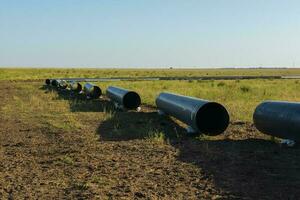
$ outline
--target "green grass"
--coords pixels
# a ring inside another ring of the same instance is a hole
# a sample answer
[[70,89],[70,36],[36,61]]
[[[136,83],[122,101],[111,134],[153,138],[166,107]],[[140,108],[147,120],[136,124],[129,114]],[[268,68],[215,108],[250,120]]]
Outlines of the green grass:
[[[178,192],[183,195],[192,193],[207,183],[208,178],[214,183],[223,183],[226,178],[226,187],[215,185],[225,191],[235,191],[236,183],[240,184],[242,180],[258,181],[262,180],[255,190],[260,192],[262,184],[268,187],[286,185],[294,191],[293,186],[298,182],[297,160],[299,152],[295,149],[279,149],[275,143],[278,139],[259,133],[252,125],[252,115],[256,106],[263,101],[268,99],[273,100],[300,101],[300,82],[296,80],[261,80],[171,81],[134,81],[96,82],[105,93],[107,87],[113,85],[137,91],[141,96],[143,104],[155,106],[155,99],[160,92],[165,91],[191,96],[218,102],[222,104],[228,109],[232,121],[244,121],[231,124],[223,135],[213,137],[202,135],[195,138],[189,138],[183,129],[184,125],[177,120],[156,114],[155,109],[148,107],[140,112],[119,112],[111,108],[104,98],[96,100],[74,99],[68,95],[45,89],[43,79],[50,74],[54,76],[67,74],[67,70],[50,70],[15,69],[1,71],[1,82],[0,122],[8,130],[2,130],[3,149],[8,149],[7,153],[25,149],[24,154],[2,154],[11,156],[9,162],[16,156],[21,160],[23,155],[29,155],[28,162],[49,166],[50,171],[60,172],[52,181],[52,176],[42,176],[50,179],[55,187],[62,188],[64,193],[70,197],[69,191],[82,194],[101,190],[100,196],[106,195],[120,187],[120,180],[125,181],[121,184],[133,186],[131,192],[142,191],[139,187],[144,187],[146,191],[165,192],[171,185],[161,188],[160,186],[173,180],[172,185],[179,183],[188,185],[186,193]],[[289,74],[298,73],[297,70],[256,70],[219,70],[211,70],[216,74],[236,75],[242,72],[246,75],[261,73],[268,75],[284,73]],[[116,74],[128,72],[142,76],[148,73],[152,73],[163,76],[169,70],[153,70],[119,70]],[[187,75],[197,70],[170,70],[174,73]],[[89,70],[76,70],[68,73],[70,77],[81,76],[81,72],[85,72]],[[156,189],[149,189],[147,185],[156,183],[163,178]],[[26,170],[15,170],[13,163],[11,170],[21,173]],[[19,81],[15,79],[39,79],[31,81]],[[30,174],[24,173],[21,177],[25,180]],[[41,168],[42,174],[47,172],[41,167],[36,167],[29,170]],[[243,187],[252,189],[254,184],[250,184]],[[97,72],[102,77],[101,70],[95,70],[94,76]],[[110,75],[113,70],[108,70],[106,76]],[[195,177],[193,182],[185,179]],[[266,190],[266,195],[273,194]],[[171,193],[177,189],[170,188]],[[249,190],[248,194],[255,195]],[[115,192],[112,196],[120,195]],[[198,73],[205,73],[200,69]],[[8,79],[17,81],[3,81]],[[121,196],[125,194],[121,189]]]
[[294,80],[241,80],[237,81],[231,80],[225,81],[150,81],[128,82],[123,81],[115,82],[110,82],[94,83],[98,85],[105,91],[108,86],[112,85],[126,88],[137,91],[141,95],[142,101],[145,104],[155,106],[155,99],[160,92],[164,91],[176,93],[180,94],[218,102],[226,106],[231,116],[232,120],[252,121],[252,115],[256,106],[260,103],[265,100],[299,101],[300,101],[300,84]]
[[[155,99],[161,91],[166,91],[218,102],[224,105],[228,110],[232,120],[252,121],[252,115],[255,108],[258,104],[265,100],[300,101],[300,85],[298,80],[265,80],[260,79],[256,80],[246,80],[192,81],[128,81],[106,82],[95,82],[100,86],[104,93],[107,87],[112,85],[137,91],[141,96],[143,104],[155,106]],[[87,111],[95,106],[95,103],[90,101],[73,100],[61,99],[55,91],[49,92],[46,94],[40,95],[45,91],[36,89],[43,85],[43,80],[39,83],[33,84],[22,83],[18,84],[19,89],[29,93],[23,96],[15,95],[13,98],[14,104],[5,105],[2,109],[4,113],[14,109],[16,105],[21,113],[32,113],[35,115],[47,109],[49,115],[57,114],[62,117],[56,119],[44,117],[45,123],[59,129],[71,130],[73,128],[79,128],[84,126],[74,114],[67,112],[71,106],[76,107],[88,108]],[[279,74],[292,74],[298,72],[298,70],[273,70],[219,70],[123,70],[97,70],[89,69],[85,70],[81,69],[42,69],[38,70],[28,69],[0,69],[3,73],[0,75],[2,79],[17,79],[22,77],[18,76],[26,72],[24,77],[30,79],[47,77],[51,74],[56,76],[60,75],[79,76],[83,77],[87,73],[91,72],[95,77],[99,71],[99,76],[120,75],[125,75],[129,76],[133,74],[140,76],[155,74],[159,76],[166,76],[165,72],[169,71],[171,76],[173,74],[180,75],[177,73],[188,75],[193,72],[203,75],[207,71],[216,74],[226,74],[235,75],[243,73],[247,75],[263,73],[264,75]],[[104,108],[104,112],[100,115],[104,118],[112,118],[113,112]],[[47,102],[46,107],[45,109],[45,102]]]
[[213,76],[236,75],[300,75],[300,69],[46,69],[16,68],[12,69],[8,68],[0,68],[0,80],[27,80],[53,78],[73,78],[77,77],[88,78],[111,77],[132,77],[136,76],[140,77],[163,76],[163,77],[170,76]]

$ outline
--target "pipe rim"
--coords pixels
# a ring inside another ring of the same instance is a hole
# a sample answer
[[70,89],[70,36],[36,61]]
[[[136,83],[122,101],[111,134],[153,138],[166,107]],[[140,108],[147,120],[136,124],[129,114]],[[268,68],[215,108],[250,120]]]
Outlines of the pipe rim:
[[91,95],[92,95],[93,98],[99,98],[101,96],[102,92],[100,88],[101,87],[96,86],[93,86],[93,90]]
[[230,119],[229,114],[225,107],[222,105],[218,103],[214,102],[209,102],[199,108],[196,114],[196,120],[195,118],[196,125],[199,131],[204,134],[214,136],[214,135],[218,135],[224,132],[227,128],[229,124]]
[[55,87],[59,86],[58,85],[58,81],[54,79],[51,81],[51,85]]
[[79,83],[77,83],[77,87],[76,91],[78,92],[82,91],[82,85]]

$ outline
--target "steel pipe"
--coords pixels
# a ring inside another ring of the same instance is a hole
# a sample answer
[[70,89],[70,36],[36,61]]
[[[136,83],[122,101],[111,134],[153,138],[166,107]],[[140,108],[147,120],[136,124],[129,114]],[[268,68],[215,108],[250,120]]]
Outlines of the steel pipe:
[[87,97],[91,98],[95,98],[95,99],[100,97],[102,93],[101,89],[99,89],[101,88],[95,85],[90,83],[86,83],[84,86],[84,91],[87,96]]
[[300,103],[294,102],[270,101],[264,101],[256,107],[253,117],[254,124],[257,129],[263,133],[285,139],[288,139],[296,141],[300,141]]
[[68,87],[68,83],[64,80],[57,80],[58,84],[57,87],[61,89],[66,89]]
[[184,96],[170,93],[166,93],[162,92],[156,99],[156,104],[159,110],[166,114],[170,115],[180,120],[190,126],[194,131],[194,132],[209,135],[217,135],[223,133],[229,125],[229,115],[225,107],[218,103],[200,99],[192,97]]
[[81,92],[82,90],[82,85],[80,83],[73,81],[69,83],[69,87],[72,91],[77,92]]
[[51,80],[50,79],[46,79],[45,81],[46,85],[50,85],[51,84]]
[[136,109],[140,106],[141,102],[141,99],[138,93],[121,88],[111,86],[107,88],[106,94],[110,99],[118,104],[123,106],[126,109]]
[[58,87],[58,81],[56,79],[52,79],[51,81],[51,85],[55,87]]

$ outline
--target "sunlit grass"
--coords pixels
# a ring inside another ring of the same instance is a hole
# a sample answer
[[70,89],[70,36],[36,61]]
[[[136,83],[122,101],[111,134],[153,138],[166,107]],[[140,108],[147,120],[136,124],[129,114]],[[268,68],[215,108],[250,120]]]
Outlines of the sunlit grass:
[[218,76],[239,75],[254,75],[258,76],[265,75],[300,75],[300,69],[43,69],[17,68],[13,69],[5,68],[0,68],[0,80],[28,80],[52,78],[70,78],[74,77],[89,78],[112,77],[148,77],[159,76],[163,77],[170,76]]
[[[146,125],[137,131],[134,127],[119,128],[121,123],[116,115],[117,111],[101,104],[102,100],[96,101],[89,101],[82,99],[74,99],[70,97],[61,97],[57,91],[46,90],[42,88],[44,81],[38,82],[13,82],[15,92],[12,96],[8,95],[9,102],[1,107],[1,117],[9,119],[17,118],[28,123],[34,123],[40,128],[52,129],[54,132],[75,131],[96,132],[95,127],[104,121],[113,121],[113,126],[110,134],[118,137],[122,137],[135,132],[137,138],[147,138],[160,143],[166,142],[166,138],[165,133],[158,130],[153,130],[153,127]],[[94,82],[101,88],[105,96],[105,91],[107,87],[112,85],[136,91],[140,94],[143,105],[155,106],[155,100],[159,93],[165,91],[190,96],[196,97],[207,100],[219,102],[225,106],[230,114],[231,121],[243,121],[252,122],[252,116],[255,109],[258,104],[265,100],[300,101],[300,84],[298,80],[212,80],[208,81],[128,81],[106,82]],[[143,75],[144,71],[132,71],[135,73]],[[75,70],[74,74],[68,73],[71,77],[79,72]],[[117,71],[112,74],[117,74],[122,72]],[[41,73],[41,77],[48,75]],[[63,70],[53,71],[56,72],[63,72]],[[95,123],[94,127],[89,124]],[[182,72],[189,74],[189,71]],[[153,73],[159,73],[155,70]],[[151,122],[146,123],[151,125]]]

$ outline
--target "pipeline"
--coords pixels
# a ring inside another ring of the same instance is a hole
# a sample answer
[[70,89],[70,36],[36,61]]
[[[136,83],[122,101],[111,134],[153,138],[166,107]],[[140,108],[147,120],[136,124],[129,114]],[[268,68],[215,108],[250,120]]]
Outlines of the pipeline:
[[56,79],[52,79],[51,81],[51,85],[54,87],[58,87],[58,81]]
[[121,88],[111,86],[107,88],[106,94],[110,99],[123,107],[123,108],[128,109],[136,109],[140,106],[141,102],[141,99],[138,93]]
[[255,111],[253,115],[253,119],[255,127],[260,131],[265,134],[277,137],[296,141],[300,141],[300,103],[293,102],[271,101],[264,101],[256,107]]
[[72,91],[77,92],[81,92],[82,90],[82,85],[80,83],[73,81],[69,83],[69,87],[71,90]]
[[51,84],[51,80],[50,79],[46,79],[45,82],[46,85],[50,85]]
[[57,87],[61,89],[66,89],[68,87],[68,83],[64,80],[57,80],[58,84]]
[[59,79],[46,79],[45,82],[47,85],[52,85],[54,87],[62,89],[66,89],[68,86],[68,85],[67,81]]
[[92,98],[95,99],[100,97],[102,93],[101,89],[99,89],[101,88],[95,85],[90,83],[86,83],[84,86],[84,91],[88,98]]
[[192,128],[195,133],[210,135],[217,135],[223,133],[229,125],[229,115],[225,107],[218,103],[200,99],[191,97],[185,96],[169,93],[160,93],[156,100],[156,104],[160,112],[170,115],[180,120],[188,125]]

